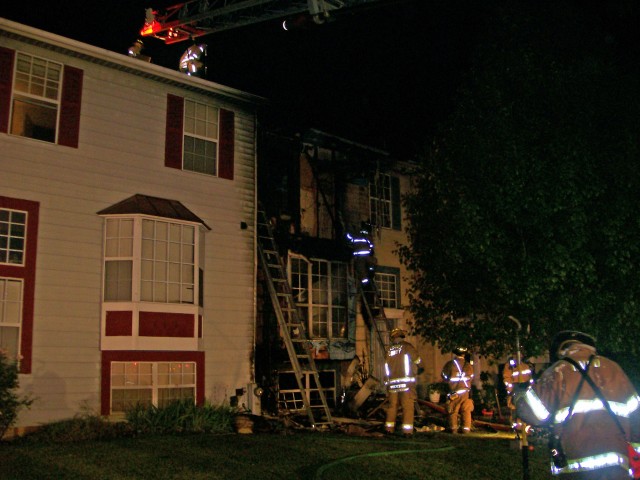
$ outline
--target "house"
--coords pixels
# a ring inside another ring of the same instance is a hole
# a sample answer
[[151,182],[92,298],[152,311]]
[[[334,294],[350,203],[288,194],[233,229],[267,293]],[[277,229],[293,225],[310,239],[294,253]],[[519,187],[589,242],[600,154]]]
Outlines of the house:
[[161,406],[174,399],[192,398],[201,403],[250,403],[254,376],[253,366],[256,270],[255,237],[257,110],[263,98],[22,25],[0,18],[0,348],[19,360],[21,393],[30,394],[36,400],[30,409],[21,412],[16,427],[28,427],[73,416],[83,410],[116,417],[136,401]]
[[[260,132],[259,181],[259,199],[266,215],[274,225],[281,254],[286,261],[290,284],[298,307],[306,320],[317,366],[330,405],[337,408],[368,381],[374,380],[370,391],[383,393],[384,359],[390,330],[395,327],[411,328],[412,320],[407,308],[407,272],[396,254],[397,245],[407,243],[404,223],[402,195],[410,190],[416,164],[395,159],[385,151],[315,129],[296,131],[274,128]],[[265,409],[290,408],[286,394],[295,393],[296,387],[280,343],[266,287],[258,289],[256,380],[275,392]],[[376,259],[375,278],[378,306],[360,289],[348,236],[356,235],[363,223],[372,225],[372,239]],[[409,340],[419,349],[426,369],[419,377],[419,391],[426,396],[425,385],[439,380],[442,367],[448,358],[432,345],[410,336]]]

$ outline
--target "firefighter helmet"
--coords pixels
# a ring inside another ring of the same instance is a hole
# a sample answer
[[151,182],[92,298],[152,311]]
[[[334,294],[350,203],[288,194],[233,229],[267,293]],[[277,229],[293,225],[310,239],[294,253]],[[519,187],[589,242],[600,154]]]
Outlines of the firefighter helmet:
[[399,336],[403,338],[406,336],[406,332],[404,329],[397,327],[390,332],[390,337],[391,339],[395,338]]
[[596,341],[594,337],[588,334],[578,331],[565,330],[557,333],[553,340],[549,351],[552,363],[558,360],[564,355],[560,354],[572,343],[581,343],[594,348],[596,347]]
[[456,356],[460,357],[464,356],[467,352],[467,348],[465,347],[455,347],[452,351]]

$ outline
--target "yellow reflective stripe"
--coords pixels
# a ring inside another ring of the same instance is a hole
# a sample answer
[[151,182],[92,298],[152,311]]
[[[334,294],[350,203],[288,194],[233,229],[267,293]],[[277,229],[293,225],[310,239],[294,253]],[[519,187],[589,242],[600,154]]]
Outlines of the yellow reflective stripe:
[[601,454],[569,460],[566,467],[558,468],[552,464],[551,468],[552,474],[557,475],[563,473],[568,473],[597,470],[597,469],[615,466],[619,466],[627,470],[628,468],[628,461],[627,457],[616,452],[609,452]]
[[530,386],[526,392],[524,397],[526,402],[527,403],[538,420],[542,421],[546,421],[550,417],[550,413],[537,395]]
[[404,358],[405,375],[408,376],[409,376],[411,372],[411,369],[410,358],[408,354],[406,354],[405,353]]
[[389,384],[404,383],[409,383],[416,382],[416,377],[411,376],[408,376],[404,377],[392,379],[388,382]]
[[[613,413],[621,417],[627,418],[640,407],[640,403],[637,395],[633,395],[626,403],[609,401],[609,405]],[[572,414],[579,413],[589,413],[589,412],[605,410],[604,405],[600,399],[596,398],[597,399],[584,400],[586,399],[578,400],[574,406]],[[569,412],[569,407],[565,407],[558,410],[554,418],[555,423],[562,423],[567,419]]]

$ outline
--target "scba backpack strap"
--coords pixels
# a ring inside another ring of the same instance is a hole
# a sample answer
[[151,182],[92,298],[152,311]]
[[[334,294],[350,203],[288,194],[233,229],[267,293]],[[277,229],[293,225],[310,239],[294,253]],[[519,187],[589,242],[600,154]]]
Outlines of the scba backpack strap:
[[[627,451],[629,463],[629,471],[632,479],[640,479],[640,452],[636,451],[635,449],[628,439],[627,435],[614,412],[612,411],[608,401],[604,396],[599,388],[588,374],[587,370],[583,369],[579,363],[568,357],[561,359],[566,361],[576,368],[582,374],[582,378],[590,385],[596,395],[603,405],[606,410],[613,419],[626,441],[627,445]],[[589,359],[588,364],[589,366],[596,355],[592,355]]]

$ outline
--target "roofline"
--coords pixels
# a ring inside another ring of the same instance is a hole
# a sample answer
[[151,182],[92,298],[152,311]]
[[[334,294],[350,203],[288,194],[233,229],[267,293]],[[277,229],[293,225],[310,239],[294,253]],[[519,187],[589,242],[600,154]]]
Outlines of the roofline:
[[180,87],[220,96],[240,102],[255,105],[263,105],[269,103],[266,98],[203,79],[189,76],[173,70],[101,48],[19,23],[0,17],[0,37],[4,36],[27,42],[40,47],[49,49],[129,73]]

